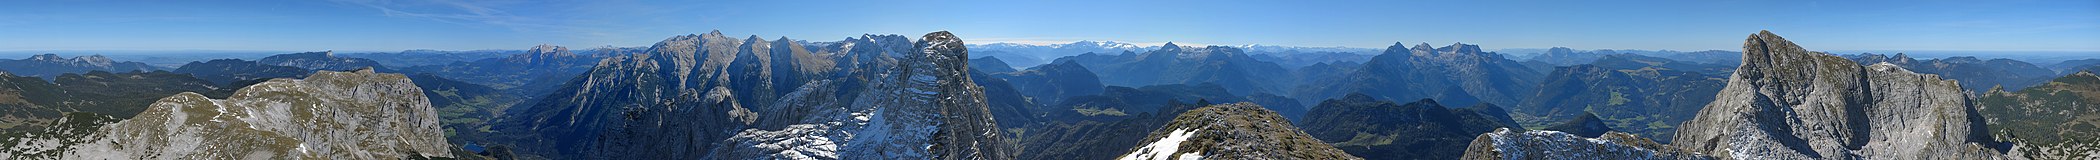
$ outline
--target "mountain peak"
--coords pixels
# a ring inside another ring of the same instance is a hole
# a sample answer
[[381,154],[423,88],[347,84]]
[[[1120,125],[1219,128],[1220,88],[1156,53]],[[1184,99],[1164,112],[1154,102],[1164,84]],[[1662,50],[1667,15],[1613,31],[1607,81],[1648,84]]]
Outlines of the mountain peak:
[[530,53],[538,53],[559,52],[566,52],[569,50],[565,47],[552,45],[550,44],[542,44],[534,47],[525,52]]
[[1452,52],[1460,54],[1478,54],[1483,52],[1478,45],[1473,45],[1467,44],[1460,42],[1456,42],[1453,44],[1439,49],[1442,50],[1449,50]]
[[964,45],[962,40],[951,33],[947,31],[936,31],[922,36],[921,41],[923,49],[929,52],[942,54],[943,58],[947,58],[957,60],[956,62],[962,62],[967,60],[968,54],[967,50]]
[[1385,49],[1388,51],[1399,51],[1408,50],[1405,43],[1403,42],[1395,42],[1395,43],[1387,48]]
[[1608,132],[1612,132],[1614,130],[1607,125],[1598,117],[1593,113],[1589,112],[1585,112],[1575,119],[1560,123],[1549,127],[1543,130],[1549,130],[1565,132],[1583,137],[1596,138]]
[[1436,48],[1425,42],[1423,42],[1409,48],[1411,52],[1412,51],[1423,53],[1435,52]]
[[47,54],[42,54],[34,55],[27,59],[30,59],[28,60],[45,61],[57,61],[65,59],[55,54],[45,53]]

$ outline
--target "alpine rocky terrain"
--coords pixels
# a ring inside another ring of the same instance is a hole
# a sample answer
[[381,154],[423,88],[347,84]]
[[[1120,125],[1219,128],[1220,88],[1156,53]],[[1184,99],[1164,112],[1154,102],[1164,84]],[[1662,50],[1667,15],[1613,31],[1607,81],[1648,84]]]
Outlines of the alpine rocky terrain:
[[48,127],[69,125],[79,121],[61,121],[67,117],[94,117],[129,118],[147,109],[147,105],[162,97],[185,92],[193,92],[214,97],[226,97],[234,90],[186,75],[164,71],[116,73],[97,71],[76,74],[70,73],[57,76],[55,80],[47,81],[37,77],[29,77],[0,73],[0,114],[0,135],[9,138],[20,137],[28,134],[47,131]]
[[609,58],[530,106],[514,107],[496,130],[515,134],[504,142],[534,156],[562,159],[761,159],[1011,159],[1014,152],[1000,133],[990,113],[982,87],[971,82],[967,65],[968,51],[961,40],[948,32],[932,32],[915,41],[896,35],[866,35],[837,42],[804,44],[785,39],[769,42],[755,37],[741,40],[713,33],[672,37],[640,53]]
[[1992,133],[2002,140],[2018,144],[2027,158],[2042,159],[2089,159],[2100,158],[2100,126],[2100,120],[2089,115],[2100,114],[2100,91],[2100,75],[2096,75],[2090,71],[2079,71],[2042,84],[2015,91],[2011,91],[2001,88],[1992,89],[1977,98],[1978,111],[1985,116]]
[[1530,159],[1550,156],[1594,158],[1673,159],[1719,158],[1724,159],[2007,159],[2006,149],[1989,134],[1984,119],[1958,83],[1930,74],[1920,74],[1889,63],[1862,66],[1850,60],[1825,53],[1811,52],[1767,30],[1749,36],[1744,44],[1743,62],[1717,96],[1692,119],[1680,125],[1672,144],[1662,147],[1624,138],[1587,139],[1571,138],[1572,134],[1553,132],[1532,132],[1520,133],[1503,131],[1482,135],[1465,157],[1473,159]]
[[1319,141],[1289,125],[1281,116],[1252,103],[1233,103],[1214,105],[1195,109],[1183,113],[1153,132],[1141,142],[1150,142],[1132,149],[1118,159],[1129,160],[1212,159],[1361,159]]
[[[438,118],[420,90],[405,76],[399,74],[377,73],[368,68],[350,72],[321,71],[302,79],[275,79],[244,88],[223,99],[213,99],[197,93],[186,92],[160,99],[135,117],[116,121],[94,129],[53,129],[62,132],[20,139],[8,150],[10,158],[39,159],[49,158],[76,159],[328,159],[340,158],[363,159],[425,157],[454,157],[439,129]],[[106,122],[110,120],[77,119],[87,121]]]
[[1754,159],[1770,158],[1793,159],[1836,159],[1859,158],[1909,159],[1975,159],[2002,158],[2003,154],[1996,147],[1998,143],[1989,136],[1982,117],[1959,84],[1936,75],[1915,73],[1899,66],[1886,63],[1862,66],[1837,56],[1809,51],[1767,30],[1750,36],[1744,44],[1744,61],[1713,103],[1708,104],[1695,118],[1681,125],[1672,144],[1683,149],[1725,158]]

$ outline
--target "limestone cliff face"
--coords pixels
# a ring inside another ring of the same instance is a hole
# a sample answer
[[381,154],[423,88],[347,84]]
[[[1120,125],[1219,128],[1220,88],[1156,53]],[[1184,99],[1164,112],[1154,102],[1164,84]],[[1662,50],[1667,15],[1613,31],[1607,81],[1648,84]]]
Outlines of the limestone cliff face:
[[1141,144],[1119,158],[1125,160],[1200,159],[1361,159],[1320,141],[1290,125],[1282,116],[1253,103],[1240,103],[1215,105],[1187,111],[1152,133]]
[[2000,152],[1985,147],[1996,143],[1986,133],[1980,117],[1958,83],[1934,75],[1914,73],[1893,65],[1881,64],[1863,67],[1841,57],[1808,51],[1770,32],[1763,32],[1749,36],[1744,45],[1744,61],[1727,85],[1695,118],[1681,125],[1672,144],[1681,149],[1727,158],[1747,159],[2002,159]]
[[243,88],[226,99],[211,99],[200,94],[187,92],[161,99],[133,118],[102,126],[97,133],[67,141],[85,142],[70,146],[41,146],[49,150],[64,150],[63,154],[51,158],[76,159],[396,159],[414,157],[451,157],[436,114],[420,89],[405,76],[398,74],[375,73],[369,68],[352,72],[321,71],[303,79],[276,79]]

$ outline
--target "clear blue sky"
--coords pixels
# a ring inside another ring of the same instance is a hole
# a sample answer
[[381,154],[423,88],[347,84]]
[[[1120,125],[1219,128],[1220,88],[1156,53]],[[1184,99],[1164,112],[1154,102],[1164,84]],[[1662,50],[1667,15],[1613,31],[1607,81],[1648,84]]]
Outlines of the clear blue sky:
[[1464,42],[1491,48],[1536,48],[1560,46],[1595,49],[1736,50],[1745,36],[1767,28],[1815,50],[1953,50],[2100,51],[2100,1],[1795,1],[1492,1],[1405,2],[1315,1],[1043,1],[993,2],[965,1],[508,1],[444,0],[426,1],[344,0],[332,1],[118,1],[0,1],[0,50],[311,50],[390,51],[409,49],[469,50],[474,49],[522,49],[539,44],[574,46],[644,46],[674,35],[702,33],[717,29],[740,38],[749,35],[828,41],[866,33],[916,35],[935,30],[951,30],[971,43],[1106,40],[1152,43],[1168,41],[1201,44],[1259,44],[1313,46],[1386,47],[1394,42],[1444,44]]

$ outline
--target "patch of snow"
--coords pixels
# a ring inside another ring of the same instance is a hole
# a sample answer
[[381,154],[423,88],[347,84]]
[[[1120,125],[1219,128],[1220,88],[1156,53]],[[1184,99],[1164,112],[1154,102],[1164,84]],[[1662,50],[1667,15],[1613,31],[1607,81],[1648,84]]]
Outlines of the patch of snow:
[[1118,160],[1165,160],[1171,157],[1179,148],[1180,144],[1193,137],[1196,132],[1200,132],[1200,130],[1190,131],[1186,131],[1182,129],[1176,129],[1163,138],[1147,145],[1138,150],[1123,156]]
[[1203,158],[1201,154],[1201,152],[1190,152],[1188,153],[1184,153],[1179,156],[1179,160],[1202,160]]

